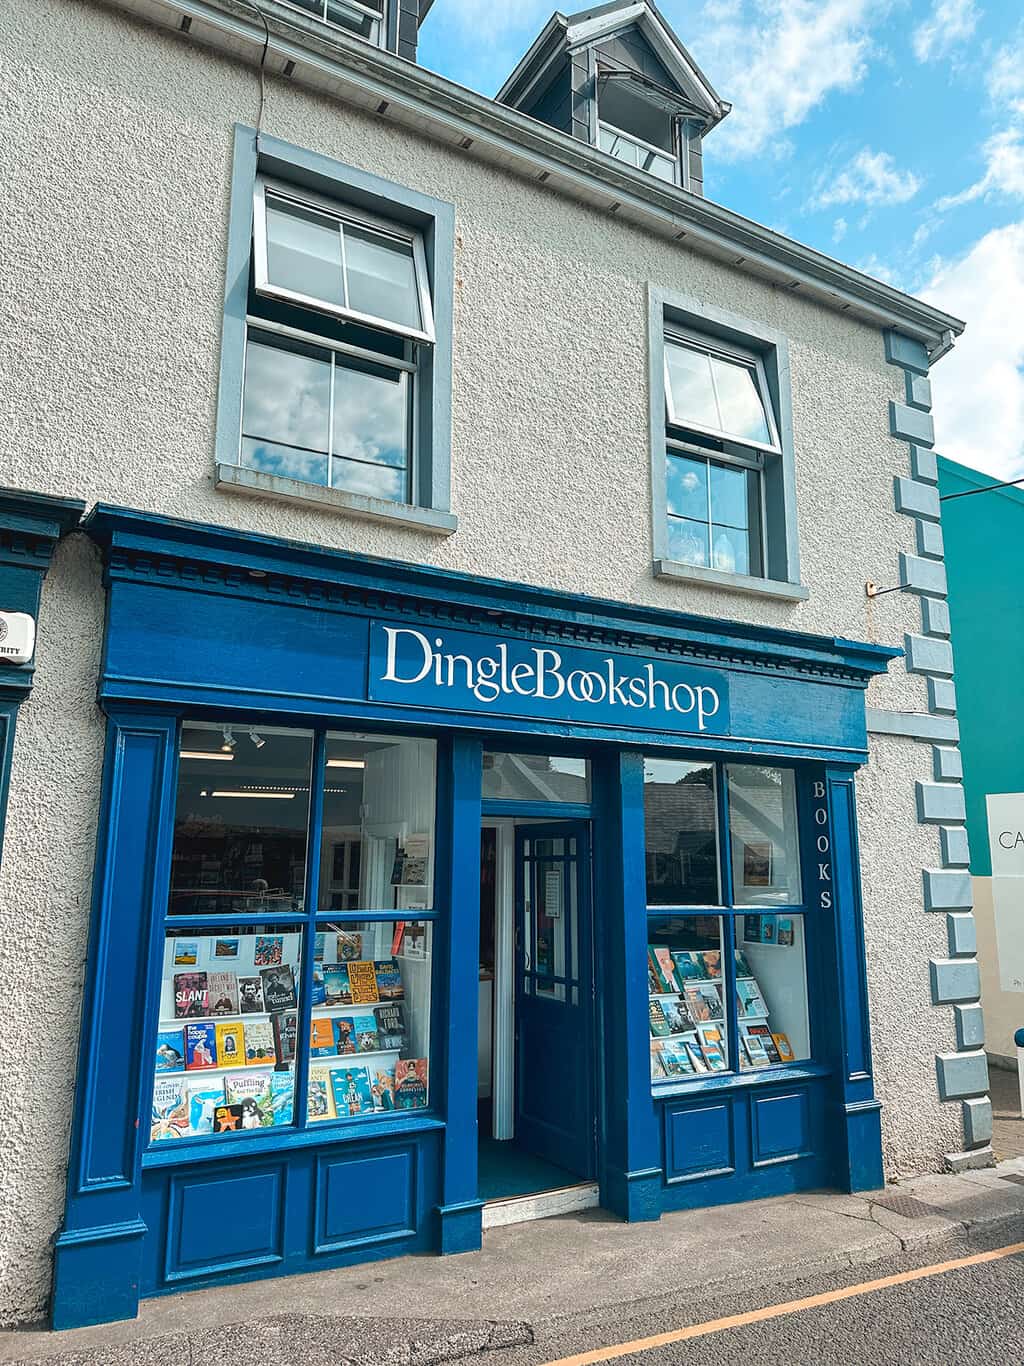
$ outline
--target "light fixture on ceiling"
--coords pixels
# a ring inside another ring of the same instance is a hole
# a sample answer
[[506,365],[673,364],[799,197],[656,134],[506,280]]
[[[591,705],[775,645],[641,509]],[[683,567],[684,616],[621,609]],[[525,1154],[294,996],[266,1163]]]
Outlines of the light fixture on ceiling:
[[255,729],[249,729],[249,737],[256,749],[259,750],[265,746],[266,740],[256,733]]
[[290,800],[295,798],[295,792],[272,791],[213,790],[210,794],[213,798],[246,798],[258,800]]
[[232,728],[226,725],[223,729],[223,742],[221,746],[222,751],[230,754],[234,749],[237,743],[233,735]]
[[191,760],[231,761],[235,756],[230,752],[198,750],[186,750],[184,749],[180,751],[180,758]]
[[365,769],[365,761],[360,759],[331,758],[327,760],[327,768],[333,768],[354,769],[361,770]]

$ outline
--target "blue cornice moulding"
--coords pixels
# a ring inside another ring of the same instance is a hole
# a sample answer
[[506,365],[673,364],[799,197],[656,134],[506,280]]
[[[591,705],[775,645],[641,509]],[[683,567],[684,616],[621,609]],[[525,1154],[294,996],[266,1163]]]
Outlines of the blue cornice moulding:
[[[8,488],[0,488],[0,610],[23,612],[38,618],[42,583],[56,546],[61,537],[78,526],[85,508],[85,502]],[[0,695],[23,697],[30,690],[35,664],[24,665],[0,664]]]
[[169,581],[180,575],[197,590],[216,585],[216,591],[277,601],[307,597],[326,606],[334,601],[340,609],[362,605],[377,613],[402,605],[452,624],[469,621],[491,631],[528,630],[592,644],[717,659],[731,664],[817,677],[864,688],[871,677],[885,672],[890,661],[903,653],[898,648],[659,609],[337,550],[99,503],[84,521],[83,528],[105,551],[107,584],[121,580]]

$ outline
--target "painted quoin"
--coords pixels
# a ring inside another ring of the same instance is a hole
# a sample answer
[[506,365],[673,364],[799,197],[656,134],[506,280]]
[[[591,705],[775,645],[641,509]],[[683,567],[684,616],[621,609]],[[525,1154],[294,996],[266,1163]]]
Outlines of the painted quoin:
[[[704,160],[730,107],[652,3],[613,3],[547,22],[494,101],[460,88],[415,62],[430,0],[341,0],[329,16],[284,0],[38,0],[10,31],[12,312],[29,364],[11,375],[0,520],[0,608],[37,623],[33,660],[0,664],[0,934],[6,950],[6,1121],[0,1134],[0,1315],[66,1327],[133,1316],[146,1297],[423,1252],[472,1252],[495,1221],[598,1206],[629,1222],[715,1206],[809,1188],[872,1189],[895,1177],[992,1161],[929,376],[962,329],[958,320],[738,216],[705,196]],[[868,600],[867,580],[909,589]]]

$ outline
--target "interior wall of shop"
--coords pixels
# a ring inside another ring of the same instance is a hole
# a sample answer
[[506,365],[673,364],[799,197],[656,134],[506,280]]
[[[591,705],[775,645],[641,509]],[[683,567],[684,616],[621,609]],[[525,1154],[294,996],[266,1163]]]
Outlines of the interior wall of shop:
[[[9,303],[24,363],[9,375],[12,420],[1,435],[6,482],[374,554],[671,608],[899,645],[919,624],[917,601],[898,593],[869,604],[863,586],[913,550],[913,521],[893,510],[892,476],[906,473],[906,447],[888,436],[888,401],[904,399],[901,373],[885,363],[881,332],[476,161],[271,77],[264,126],[269,133],[456,203],[457,218],[452,480],[460,531],[448,540],[212,490],[213,447],[233,124],[253,122],[259,93],[253,69],[84,1],[44,0],[28,9],[0,12],[0,38],[10,59],[8,100],[0,120],[9,169]],[[104,601],[93,551],[78,537],[60,551],[43,590],[38,683],[19,720],[0,891],[0,942],[19,946],[12,986],[18,1045],[7,1054],[0,1234],[0,1324],[41,1317],[49,1294],[50,1242],[61,1220],[104,723],[94,701]],[[790,605],[652,579],[645,325],[648,281],[769,324],[789,336],[804,602]],[[949,1011],[904,1005],[910,980],[926,992],[928,959],[945,928],[922,914],[921,868],[937,863],[933,833],[914,824],[913,778],[927,775],[930,747],[875,736],[871,764],[858,782],[869,962],[889,1174],[941,1167],[941,1154],[958,1147],[959,1107],[938,1105],[932,1055],[952,1046]],[[926,682],[897,664],[869,690],[870,706],[924,711]]]
[[[949,591],[949,606],[956,647],[957,693],[978,939],[987,1052],[1015,1065],[1014,1032],[1024,1024],[1024,994],[1001,990],[997,958],[986,798],[989,793],[1024,793],[1024,743],[1014,743],[1015,729],[1006,722],[1020,712],[1020,679],[1024,670],[1024,630],[1021,626],[1020,584],[1024,581],[1024,491],[1016,487],[944,501],[942,517]],[[942,495],[969,493],[998,481],[995,477],[940,457],[938,486]]]

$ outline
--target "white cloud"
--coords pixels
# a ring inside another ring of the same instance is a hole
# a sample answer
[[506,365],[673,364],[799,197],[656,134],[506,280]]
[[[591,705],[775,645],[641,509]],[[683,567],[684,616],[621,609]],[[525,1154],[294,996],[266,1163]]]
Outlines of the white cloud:
[[1013,46],[1002,47],[994,60],[988,78],[987,85],[990,98],[997,104],[1006,102],[1018,113],[1024,115],[1024,28]]
[[985,171],[980,179],[964,190],[938,200],[935,207],[940,212],[993,195],[1024,198],[1024,123],[998,131],[991,136],[984,145]]
[[846,235],[848,230],[848,225],[847,220],[841,216],[834,221],[832,236],[833,242],[837,244],[841,242]]
[[883,20],[889,8],[888,0],[746,0],[743,5],[708,0],[695,26],[691,17],[683,27],[683,14],[669,13],[699,63],[724,98],[734,101],[733,111],[713,136],[714,156],[725,161],[763,154],[777,145],[785,131],[800,125],[831,92],[852,90],[865,78],[871,48],[870,28]]
[[904,203],[916,194],[923,182],[911,172],[899,170],[892,156],[885,152],[874,152],[869,148],[863,148],[851,161],[827,186],[823,177],[811,202],[812,207],[818,208],[842,204],[862,203],[868,205],[880,205]]
[[925,62],[946,57],[954,47],[971,37],[980,18],[980,14],[973,0],[936,0],[930,18],[918,26],[911,41],[918,61]]
[[993,230],[980,239],[961,260],[943,265],[921,293],[928,301],[966,321],[968,330],[933,372],[933,397],[938,449],[951,458],[982,469],[998,478],[1011,478],[1024,473],[1024,332],[1018,321],[1024,314],[1024,225],[1024,221]]
[[895,268],[872,252],[870,256],[858,263],[855,268],[874,279],[879,280],[896,288],[905,289],[905,285]]

